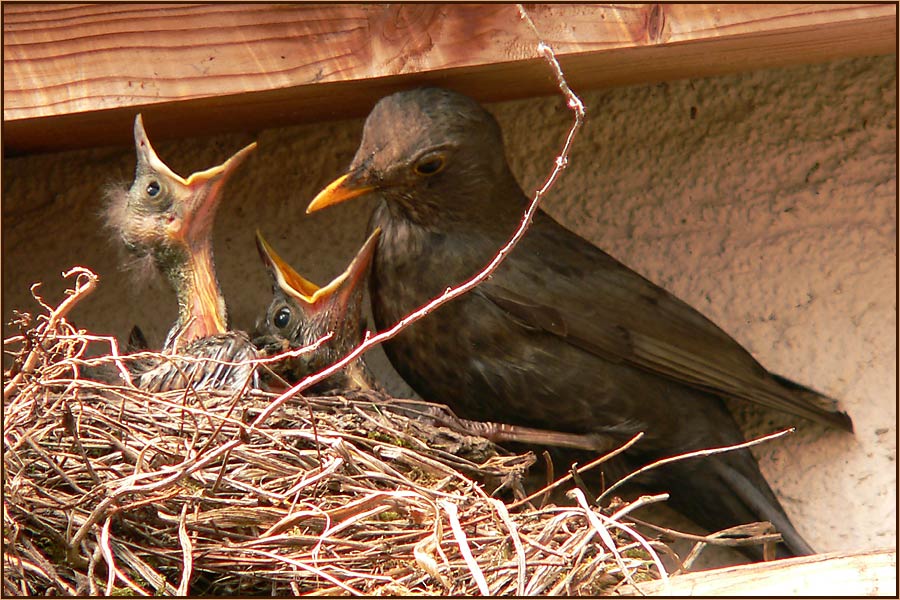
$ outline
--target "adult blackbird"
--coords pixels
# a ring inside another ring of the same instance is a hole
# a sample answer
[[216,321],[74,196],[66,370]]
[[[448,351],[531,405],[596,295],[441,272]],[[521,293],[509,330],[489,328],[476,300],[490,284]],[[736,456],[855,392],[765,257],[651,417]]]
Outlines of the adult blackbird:
[[[502,421],[569,432],[599,434],[623,441],[642,430],[646,436],[609,468],[618,475],[659,459],[694,450],[738,443],[745,439],[721,397],[737,398],[852,431],[849,416],[819,407],[817,393],[766,371],[743,347],[703,315],[555,221],[539,210],[528,233],[493,275],[471,292],[434,311],[385,344],[385,351],[397,371],[426,399],[446,403],[464,418]],[[373,264],[370,288],[375,323],[380,329],[391,325],[414,309],[478,272],[508,239],[519,224],[529,202],[506,163],[500,128],[494,118],[472,99],[447,90],[430,88],[399,92],[378,102],[365,122],[361,144],[347,172],[321,191],[308,207],[309,212],[368,193],[380,197],[369,226],[383,231]],[[802,555],[813,552],[792,525],[748,450],[677,462],[648,472],[639,482],[652,490],[671,492],[670,505],[712,531],[759,520],[771,521],[784,538],[788,554]]]
[[[362,341],[366,323],[362,316],[362,308],[365,286],[380,231],[374,230],[346,270],[324,287],[320,287],[303,277],[278,255],[258,231],[256,237],[258,251],[273,281],[273,297],[264,315],[257,320],[253,341],[263,354],[271,356],[288,350],[302,348],[311,345],[330,332],[333,336],[315,350],[286,359],[270,366],[272,370],[286,381],[293,384],[328,367],[348,354]],[[337,373],[308,389],[311,394],[326,394],[340,390],[376,390],[375,379],[367,367],[364,358],[360,356]]]
[[155,391],[184,388],[189,382],[194,388],[240,389],[250,376],[256,381],[255,367],[248,365],[237,366],[226,364],[256,358],[256,350],[245,333],[228,331],[225,304],[215,273],[212,248],[212,228],[224,184],[230,175],[255,147],[255,143],[245,147],[221,165],[196,173],[184,180],[160,160],[150,143],[140,113],[134,121],[134,136],[137,158],[134,180],[128,189],[112,188],[108,190],[107,221],[134,259],[161,273],[175,291],[178,304],[178,318],[168,333],[162,354],[183,357],[154,360],[136,365],[135,370],[140,388]]

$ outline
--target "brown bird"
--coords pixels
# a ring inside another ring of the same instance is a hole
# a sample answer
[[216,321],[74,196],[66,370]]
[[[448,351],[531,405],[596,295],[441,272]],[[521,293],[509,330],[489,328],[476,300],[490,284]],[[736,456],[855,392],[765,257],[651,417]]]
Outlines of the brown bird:
[[246,334],[228,330],[225,303],[215,273],[212,244],[212,228],[225,182],[255,147],[255,143],[245,147],[221,165],[196,173],[184,180],[160,160],[150,143],[143,126],[141,115],[137,115],[134,124],[134,138],[137,154],[137,163],[133,182],[128,189],[114,188],[108,189],[107,222],[136,261],[162,274],[176,293],[179,316],[167,335],[162,353],[173,357],[136,365],[140,388],[155,391],[184,388],[189,382],[196,388],[239,389],[249,378],[256,382],[255,368],[250,365],[237,366],[226,364],[256,358],[256,351]]
[[[330,332],[333,336],[315,350],[270,365],[271,369],[289,383],[295,383],[330,366],[348,354],[362,341],[366,323],[362,316],[362,308],[365,286],[380,231],[374,230],[346,270],[324,287],[319,287],[299,274],[275,252],[258,231],[256,235],[257,248],[273,280],[273,298],[265,314],[257,320],[253,341],[263,354],[271,356],[288,350],[308,347]],[[376,390],[375,380],[361,355],[339,372],[308,389],[311,394],[325,394],[339,390]]]
[[[505,422],[574,433],[595,433],[623,441],[643,430],[645,437],[608,469],[619,475],[658,459],[698,449],[736,444],[745,439],[721,397],[736,398],[851,431],[849,416],[820,407],[818,401],[833,402],[813,391],[769,372],[730,336],[697,311],[539,211],[525,237],[499,268],[473,291],[443,306],[385,344],[385,351],[396,369],[424,399],[445,403],[464,418]],[[369,286],[375,324],[387,328],[416,308],[480,271],[515,231],[529,202],[506,163],[500,128],[494,118],[472,99],[451,91],[431,88],[396,93],[379,101],[366,120],[360,146],[347,172],[322,191],[309,205],[308,212],[370,193],[380,198],[369,225],[382,231]],[[638,480],[652,491],[669,491],[673,507],[712,531],[767,519],[782,533],[789,553],[800,555],[813,552],[792,525],[748,450],[673,463],[647,473]],[[746,552],[758,557],[758,547]]]

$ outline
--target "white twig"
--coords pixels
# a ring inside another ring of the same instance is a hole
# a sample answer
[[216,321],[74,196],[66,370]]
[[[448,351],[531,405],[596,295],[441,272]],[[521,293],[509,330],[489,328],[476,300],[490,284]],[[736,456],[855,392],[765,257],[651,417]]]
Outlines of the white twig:
[[105,521],[101,530],[100,545],[103,556],[107,564],[108,571],[106,588],[105,593],[107,597],[111,596],[114,589],[116,569],[113,553],[109,545],[109,531],[112,517],[110,516]]
[[189,586],[192,573],[192,555],[193,549],[191,540],[186,527],[186,516],[188,507],[188,503],[183,504],[178,527],[178,536],[182,551],[183,563],[182,574],[177,593],[178,596],[188,596],[189,592]]
[[655,495],[642,495],[636,500],[628,504],[610,516],[610,519],[617,521],[629,513],[643,506],[652,504],[668,500],[670,494],[666,493]]
[[[608,517],[600,513],[596,513],[589,508],[585,497],[582,491],[576,488],[569,492],[577,497],[579,503],[589,514],[589,518],[595,518],[600,522],[621,529],[629,535],[648,552],[657,567],[665,586],[668,586],[668,582],[669,576],[661,560],[656,552],[645,538],[629,526],[620,522],[614,517]],[[641,500],[648,499],[664,499],[668,496],[664,494],[652,497],[644,496],[638,501],[615,514],[622,514],[639,506]],[[630,573],[623,572],[623,574],[630,583],[632,579]],[[614,550],[617,560],[621,561],[618,550]],[[608,530],[604,529],[608,534]]]
[[364,596],[362,592],[344,583],[329,573],[322,569],[298,560],[272,552],[254,549],[244,549],[245,552],[253,553],[267,557],[273,560],[282,562],[302,570],[307,571],[325,579],[335,585],[352,595],[357,596]]
[[508,511],[504,503],[496,498],[487,498],[494,506],[498,514],[510,533],[510,538],[513,543],[517,557],[517,577],[516,596],[525,596],[526,558],[524,547],[517,528]]
[[611,552],[623,575],[628,582],[634,584],[631,572],[625,564],[612,537],[601,520],[588,504],[583,492],[579,488],[574,488],[568,492],[569,497],[574,497],[583,510],[585,516],[596,532],[604,544]]
[[614,490],[620,487],[626,482],[643,473],[663,465],[691,458],[719,454],[735,450],[746,448],[781,437],[794,431],[794,428],[789,428],[775,433],[764,436],[739,444],[695,451],[682,454],[675,456],[662,459],[649,464],[629,474],[616,482],[604,491],[597,499],[598,504]]
[[469,546],[468,540],[459,520],[457,506],[451,502],[441,500],[437,503],[447,513],[449,522],[461,554],[473,577],[479,589],[480,593],[484,596],[491,596],[490,591],[484,575],[473,555]]

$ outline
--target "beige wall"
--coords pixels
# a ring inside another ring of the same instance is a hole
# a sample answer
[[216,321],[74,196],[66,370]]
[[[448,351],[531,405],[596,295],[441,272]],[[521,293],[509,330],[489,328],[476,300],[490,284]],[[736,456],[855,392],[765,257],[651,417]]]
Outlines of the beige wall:
[[[704,312],[745,345],[768,368],[838,398],[856,422],[855,438],[803,423],[795,435],[760,448],[761,465],[799,529],[820,552],[895,545],[896,471],[896,61],[889,57],[584,93],[589,116],[573,150],[571,165],[546,201],[545,208],[568,226]],[[321,283],[340,272],[360,245],[371,203],[349,203],[309,217],[303,214],[307,201],[347,165],[359,139],[361,119],[158,144],[159,155],[181,174],[208,167],[256,138],[260,148],[232,182],[217,222],[215,246],[220,278],[236,328],[249,328],[267,300],[269,283],[256,255],[252,234],[257,227],[300,272]],[[119,268],[119,253],[100,226],[100,187],[110,179],[130,179],[134,151],[121,148],[9,159],[3,163],[3,320],[8,322],[13,308],[31,310],[28,285],[42,280],[47,298],[58,302],[62,288],[59,273],[76,263],[90,267],[102,277],[100,289],[71,315],[83,328],[124,336],[133,323],[140,323],[158,345],[175,313],[173,295],[162,286],[137,287]],[[527,191],[534,188],[548,171],[571,119],[560,97],[551,97],[491,105],[505,131],[511,163]],[[771,431],[787,421],[761,411],[741,411],[749,434]]]

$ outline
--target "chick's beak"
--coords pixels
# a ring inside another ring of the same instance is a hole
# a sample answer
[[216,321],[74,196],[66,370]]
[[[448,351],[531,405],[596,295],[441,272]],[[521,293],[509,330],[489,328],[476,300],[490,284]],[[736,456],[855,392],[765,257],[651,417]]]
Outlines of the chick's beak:
[[365,286],[371,267],[381,232],[379,227],[371,234],[345,271],[317,293],[316,303],[328,310],[331,323],[336,330],[346,326],[345,321],[348,317],[356,324],[360,318],[360,313]]
[[256,147],[256,141],[240,150],[222,164],[203,171],[193,174],[183,181],[187,193],[184,198],[184,222],[181,229],[186,238],[193,239],[209,231],[222,197],[222,191],[226,182],[230,177]]
[[183,184],[184,180],[167,166],[158,156],[155,150],[152,146],[143,125],[142,115],[138,114],[135,119],[134,124],[134,139],[139,169],[155,173],[163,179],[172,180]]
[[220,201],[224,184],[237,168],[256,147],[255,142],[243,148],[222,164],[191,175],[186,179],[180,176],[161,160],[152,146],[144,128],[142,117],[139,113],[134,121],[134,138],[137,154],[139,169],[149,173],[153,173],[162,180],[166,180],[174,189],[175,200],[180,206],[181,219],[172,223],[171,236],[189,241],[196,241],[209,233],[215,213]]
[[256,234],[257,248],[262,259],[276,283],[282,291],[290,296],[307,303],[311,302],[313,297],[321,288],[298,274],[287,262],[282,259],[266,241],[257,229]]
[[342,275],[334,281],[341,283],[342,287],[353,289],[361,289],[363,283],[370,269],[375,253],[381,233],[381,228],[376,228],[370,235],[351,263]]
[[221,165],[192,175],[186,180],[182,180],[184,193],[177,196],[182,203],[181,218],[172,222],[168,235],[181,240],[187,247],[191,265],[192,281],[189,286],[193,299],[191,306],[194,319],[186,333],[188,340],[225,332],[227,328],[224,303],[217,286],[212,257],[211,236],[215,215],[221,200],[223,187],[230,176],[257,145],[252,143],[238,152]]
[[349,200],[365,194],[374,190],[374,186],[359,182],[356,172],[350,172],[338,178],[321,191],[317,195],[307,207],[306,212],[308,214],[329,206]]

